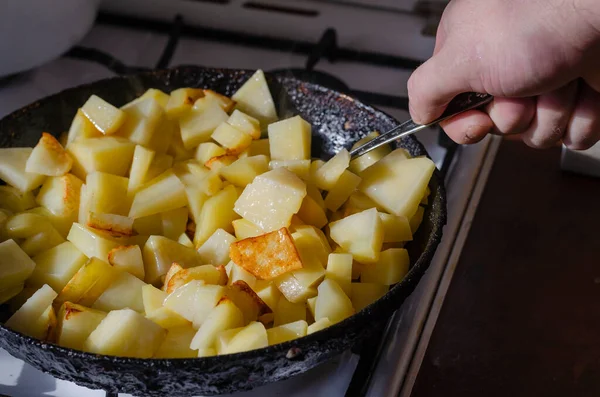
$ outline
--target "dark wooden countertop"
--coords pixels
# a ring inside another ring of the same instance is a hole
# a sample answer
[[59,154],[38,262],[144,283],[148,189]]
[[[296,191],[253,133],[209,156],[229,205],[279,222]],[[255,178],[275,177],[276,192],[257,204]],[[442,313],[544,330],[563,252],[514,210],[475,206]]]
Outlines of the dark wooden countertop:
[[447,396],[473,397],[560,396],[600,396],[600,180],[560,171],[560,149],[534,150],[519,142],[505,141],[501,146],[425,356],[413,390],[412,397]]

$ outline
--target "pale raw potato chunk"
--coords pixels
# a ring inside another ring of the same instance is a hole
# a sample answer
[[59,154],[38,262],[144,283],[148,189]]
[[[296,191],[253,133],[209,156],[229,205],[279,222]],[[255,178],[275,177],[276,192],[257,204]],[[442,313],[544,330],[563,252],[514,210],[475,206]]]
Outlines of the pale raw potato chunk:
[[351,194],[355,192],[361,181],[360,177],[345,169],[342,174],[331,190],[327,194],[324,201],[326,208],[332,211],[337,211],[351,195]]
[[230,299],[224,296],[218,303],[209,313],[193,338],[189,347],[194,350],[210,348],[214,347],[219,333],[225,330],[236,328],[244,326],[244,320],[242,312]]
[[10,239],[0,243],[0,289],[4,290],[23,283],[27,279],[28,279],[34,270],[36,264],[17,244],[14,240]]
[[155,152],[142,146],[138,145],[134,149],[133,159],[129,176],[128,187],[128,194],[135,194],[143,184],[147,181],[146,177],[151,164],[155,156]]
[[129,212],[129,217],[136,219],[142,217],[168,211],[182,207],[187,205],[187,199],[185,191],[185,187],[177,177],[171,170],[167,170],[166,172],[151,181],[135,194],[134,199]]
[[413,238],[411,228],[408,219],[404,216],[398,216],[380,212],[379,216],[382,222],[384,231],[384,236],[383,243],[391,243],[408,241],[412,241]]
[[[209,89],[203,89],[204,97],[206,100],[210,100],[217,101],[226,112],[230,112],[233,108],[236,102],[230,98],[226,96]],[[194,105],[196,108],[198,100]]]
[[285,227],[278,230],[262,235],[238,241],[232,244],[230,250],[230,257],[236,264],[242,267],[259,279],[273,279],[287,272],[299,269],[303,267],[300,257],[293,240],[289,232]]
[[230,165],[237,160],[237,156],[230,154],[226,154],[209,159],[204,165],[211,170],[218,171],[224,167]]
[[192,106],[196,100],[204,95],[203,90],[196,88],[180,88],[171,92],[170,97],[165,108],[167,117],[171,119],[179,118],[191,110]]
[[325,279],[333,279],[342,289],[346,295],[351,296],[352,269],[353,261],[352,255],[341,253],[333,253],[329,255]]
[[148,235],[146,236],[155,235],[162,235],[162,218],[161,214],[156,214],[147,216],[135,219],[133,225],[133,230],[139,235]]
[[235,235],[238,240],[246,239],[246,238],[258,236],[265,233],[260,228],[251,222],[245,219],[241,218],[242,219],[237,219],[232,222],[232,225],[234,229]]
[[314,319],[315,315],[316,301],[317,297],[315,295],[315,297],[307,299],[306,304],[309,311],[313,319]]
[[68,241],[42,252],[33,258],[36,265],[31,276],[26,283],[31,286],[38,287],[47,284],[56,291],[61,291],[80,268],[84,265],[87,260],[86,256],[71,243]]
[[222,229],[217,229],[205,243],[197,249],[198,254],[203,262],[215,265],[226,264],[229,260],[229,248],[231,244],[237,240],[234,236]]
[[314,287],[307,287],[303,285],[290,273],[286,273],[274,280],[274,283],[285,298],[292,303],[302,303],[308,301],[306,300],[317,295],[317,289]]
[[304,235],[310,240],[309,244],[311,245],[321,264],[326,265],[328,261],[328,257],[332,250],[330,245],[323,231],[313,226],[308,225],[295,226],[295,233],[300,233]]
[[234,209],[236,213],[260,227],[267,233],[290,225],[292,215],[298,212],[306,193],[306,184],[294,174],[285,168],[277,168],[256,177],[253,182],[246,187],[237,201]]
[[22,242],[21,241],[20,246],[26,254],[32,257],[44,251],[52,248],[64,242],[65,240],[54,228],[50,226],[48,230],[38,233],[27,238]]
[[99,230],[93,229],[78,223],[74,223],[67,237],[67,240],[73,243],[87,258],[96,257],[104,261],[108,261],[108,255],[111,250],[122,245],[119,240],[109,234]]
[[11,186],[0,186],[0,208],[13,213],[23,212],[36,206],[35,198],[31,191],[23,192]]
[[268,134],[270,145],[270,152],[272,160],[310,160],[311,142],[311,125],[299,116],[295,116],[290,118],[273,123],[268,125]]
[[314,245],[315,239],[311,236],[304,233],[297,232],[292,235],[297,251],[298,252],[302,262],[302,269],[292,271],[293,276],[298,280],[300,284],[306,287],[312,287],[319,283],[325,276],[325,270],[323,267],[323,263],[319,260],[318,250],[316,250]]
[[308,194],[304,198],[301,206],[297,214],[304,222],[308,224],[316,227],[320,229],[326,225],[328,221],[324,208],[322,208],[314,198]]
[[325,317],[329,319],[333,323],[337,323],[354,314],[354,309],[351,300],[344,292],[340,286],[333,279],[325,279],[318,287],[318,293],[315,308],[315,321]]
[[359,283],[352,282],[352,287],[351,300],[354,307],[357,312],[374,302],[381,297],[385,295],[388,291],[389,287],[381,284],[361,282]]
[[274,160],[269,163],[269,169],[274,169],[283,167],[287,169],[295,174],[299,177],[304,180],[310,180],[310,160]]
[[59,346],[82,350],[84,343],[89,336],[105,317],[107,313],[69,302],[65,302],[60,308],[57,318],[57,342]]
[[98,326],[89,336],[84,344],[84,350],[88,351],[92,353],[124,357],[151,358],[161,345],[166,335],[166,331],[153,322],[147,319],[140,314],[130,309],[111,311],[101,322]]
[[[234,336],[241,331],[245,327],[240,327],[238,328],[230,329],[223,331],[219,332],[215,344],[215,350],[219,355],[226,354],[227,345],[230,343]],[[203,350],[200,348],[199,352]]]
[[84,114],[94,125],[99,131],[106,135],[115,133],[126,120],[126,116],[124,112],[95,95],[91,95],[81,109]]
[[269,164],[267,156],[260,155],[240,158],[231,164],[224,167],[219,170],[220,175],[226,180],[236,186],[245,187],[249,184],[259,175],[263,174],[269,170]]
[[273,345],[286,342],[292,340],[302,337],[307,335],[307,330],[308,326],[307,322],[303,320],[300,320],[295,322],[282,325],[267,330],[267,334],[269,345]]
[[158,89],[150,88],[143,94],[138,98],[128,104],[123,106],[125,109],[128,105],[132,105],[138,101],[142,101],[148,99],[152,99],[158,101],[158,102],[162,108],[166,108],[167,105],[170,98],[170,95]]
[[201,265],[202,261],[196,251],[167,238],[162,236],[158,236],[154,235],[149,238],[143,248],[143,255],[145,270],[145,282],[152,284],[158,282],[161,276],[166,274],[173,262],[177,262],[182,266],[187,268]]
[[[202,208],[209,196],[201,187],[195,186],[186,186],[185,191],[188,204],[187,208],[189,217],[196,223],[199,223],[201,219]],[[216,178],[221,182],[220,178]],[[161,233],[152,233],[155,234],[161,234],[162,230]]]
[[244,325],[245,325],[252,321],[255,321],[265,314],[272,313],[271,309],[247,283],[241,280],[237,280],[232,284],[227,287],[226,296],[232,300],[236,306],[240,309],[243,314],[244,320]]
[[228,265],[230,267],[228,284],[232,284],[239,281],[242,281],[249,285],[252,289],[255,286],[257,279],[255,276],[240,266],[231,261]]
[[410,218],[415,214],[426,189],[429,181],[435,169],[435,164],[429,159],[425,157],[406,159],[403,152],[395,150],[380,161],[362,172],[363,180],[358,189],[365,194],[388,212],[395,215],[402,215]]
[[85,179],[87,174],[95,171],[104,172],[119,176],[125,176],[129,170],[132,163],[135,144],[122,137],[103,137],[97,138],[81,139],[71,143],[67,149],[67,151],[73,160],[72,173],[81,179]]
[[126,216],[129,211],[130,201],[127,197],[129,180],[125,177],[117,176],[101,172],[94,172],[87,175],[86,182],[86,193],[88,202],[86,205],[87,211],[98,214],[112,214]]
[[260,122],[256,119],[236,109],[230,116],[227,121],[227,123],[241,131],[242,131],[249,135],[256,140],[261,137],[261,133]]
[[125,272],[120,272],[116,278],[98,298],[91,307],[103,311],[107,311],[129,308],[138,312],[144,312],[142,293],[142,289],[146,284],[142,281],[129,273]]
[[162,174],[170,168],[172,167],[174,159],[172,155],[156,153],[152,161],[148,170],[145,178],[146,182],[145,183],[152,180],[158,176]]
[[160,125],[165,116],[163,108],[155,98],[148,98],[142,99],[140,98],[120,108],[126,113],[126,121],[119,130],[118,134],[139,145],[149,146],[155,133]]
[[190,348],[190,344],[193,339],[196,332],[189,324],[185,326],[168,329],[167,334],[159,349],[154,353],[154,358],[190,358],[197,357],[197,351]]
[[392,248],[381,252],[380,259],[375,265],[365,266],[361,273],[361,282],[381,284],[389,286],[400,282],[408,272],[410,263],[408,252],[405,248]]
[[54,303],[57,308],[66,301],[79,304],[87,307],[91,307],[98,297],[117,279],[119,272],[107,263],[97,258],[92,257],[83,265],[60,292],[56,298]]
[[176,273],[183,270],[183,267],[176,262],[173,262],[164,276],[163,284],[162,286],[162,290],[166,292],[170,281]]
[[147,318],[151,320],[165,329],[175,328],[192,324],[187,320],[171,310],[163,306],[163,302],[168,297],[167,293],[147,283],[142,289],[142,295],[144,307],[144,311]]
[[47,176],[41,174],[26,172],[25,170],[27,161],[33,151],[33,148],[0,148],[0,179],[22,192],[27,192],[35,189],[41,185]]
[[254,140],[251,144],[247,150],[248,156],[252,156],[263,155],[270,157],[270,147],[269,138]]
[[409,222],[410,226],[410,228],[413,234],[417,231],[423,219],[424,215],[424,208],[420,206],[417,209],[416,213],[411,217]]
[[279,300],[281,296],[281,292],[277,288],[274,282],[267,280],[257,280],[254,288],[253,288],[256,293],[261,299],[264,302],[268,305],[271,310],[275,309]]
[[89,120],[79,108],[69,128],[66,146],[70,145],[71,143],[80,138],[91,138],[104,136]]
[[57,216],[53,214],[47,209],[40,206],[27,210],[26,213],[34,214],[39,215],[43,217],[58,231],[61,236],[66,238],[74,220],[66,217]]
[[[352,172],[360,175],[362,171],[378,161],[391,152],[389,145],[384,145],[369,152],[362,155],[355,159],[351,160],[349,168]],[[374,131],[365,137],[356,142],[352,147],[352,150],[366,143],[379,136],[378,132]]]
[[194,248],[194,246],[192,240],[188,237],[186,233],[183,233],[178,237],[177,242],[185,246],[190,248]]
[[[330,223],[330,237],[347,252],[353,255],[354,259],[363,263],[376,263],[379,259],[379,254],[382,246],[384,234],[383,226],[378,214],[377,210],[373,208],[347,217],[335,222]],[[335,321],[331,317],[330,320]]]
[[4,225],[5,231],[5,235],[10,239],[14,239],[27,238],[39,233],[47,231],[53,227],[48,219],[41,215],[27,212],[23,212],[15,215],[8,218]]
[[192,186],[187,187],[191,187],[197,191],[201,192],[208,196],[212,196],[216,194],[224,188],[224,184],[219,175],[219,171],[212,171],[207,173],[205,177],[200,181]]
[[36,198],[36,202],[56,216],[69,219],[74,222],[77,219],[79,210],[81,190],[83,183],[80,179],[71,174],[67,174],[59,177],[50,177],[45,181]]
[[127,246],[120,246],[113,249],[108,253],[108,261],[114,268],[131,274],[141,280],[144,280],[145,272],[141,249],[138,245],[131,245]]
[[311,183],[316,185],[316,176],[317,172],[325,163],[324,161],[320,159],[316,159],[311,162],[310,171],[310,181]]
[[24,283],[18,283],[20,284],[16,284],[4,289],[0,289],[0,305],[5,303],[21,293],[24,289]]
[[317,332],[329,327],[330,326],[334,324],[326,317],[323,317],[307,327],[307,335]]
[[221,107],[219,103],[215,101],[210,101],[199,110],[195,109],[187,113],[179,119],[182,140],[185,149],[190,150],[195,148],[201,143],[210,141],[212,134],[219,124],[226,121],[229,116]]
[[205,349],[200,349],[199,348],[197,357],[210,357],[218,355],[216,349],[212,348],[207,348]]
[[193,158],[194,156],[195,148],[186,149],[183,143],[179,127],[179,121],[175,121],[175,130],[172,135],[170,142],[168,142],[168,148],[166,153],[172,157],[176,161],[181,161]]
[[248,134],[232,126],[226,122],[223,122],[215,129],[211,136],[211,138],[222,146],[227,149],[227,154],[238,154],[245,150],[249,146],[252,141],[252,137]]
[[368,197],[361,192],[357,191],[350,196],[344,205],[343,216],[344,217],[369,209],[374,208],[380,208],[377,204]]
[[227,284],[227,274],[224,266],[220,266],[216,267],[209,264],[180,270],[169,276],[168,281],[166,277],[163,288],[166,293],[170,294],[178,288],[193,280],[202,280],[205,284],[222,285]]
[[314,182],[318,188],[325,190],[330,190],[334,188],[337,182],[349,165],[350,159],[350,154],[346,149],[342,149],[333,157],[315,171],[314,176]]
[[193,280],[168,295],[164,302],[165,307],[177,313],[189,321],[193,322],[196,329],[200,327],[210,312],[218,303],[225,294],[225,287],[216,285],[204,285],[204,282],[199,280]]
[[230,354],[268,347],[268,339],[265,327],[261,322],[252,322],[234,335],[227,344],[223,354]]
[[267,125],[277,120],[278,117],[272,97],[263,72],[262,70],[257,70],[231,98],[236,102],[236,108],[259,120],[262,125]]
[[274,311],[274,326],[277,326],[295,322],[301,320],[306,321],[306,307],[304,303],[297,303],[289,302],[283,295],[279,300],[276,307]]
[[97,230],[100,230],[108,233],[112,236],[117,237],[131,236],[134,234],[133,229],[133,224],[134,220],[131,218],[119,215],[111,214],[89,212],[87,226]]
[[200,247],[216,230],[223,229],[228,232],[233,232],[232,221],[239,217],[234,211],[234,203],[238,200],[239,194],[237,189],[233,185],[229,185],[213,196],[207,199],[202,208],[200,218],[200,222],[196,226],[196,231],[194,237],[194,243],[196,247]]
[[52,304],[57,295],[55,291],[48,285],[45,285],[40,288],[8,319],[4,325],[13,330],[38,339],[46,339],[49,332],[48,326],[52,324],[47,323],[45,327],[37,323],[40,318]]
[[177,240],[179,236],[183,233],[185,233],[188,220],[188,209],[184,207],[179,208],[168,211],[161,213],[162,225],[162,233],[164,236],[173,240]]
[[200,144],[197,148],[195,153],[195,157],[200,163],[204,164],[212,158],[224,155],[226,154],[226,150],[213,142],[206,142]]
[[50,176],[60,176],[66,174],[71,168],[73,162],[71,158],[66,152],[60,143],[50,134],[44,132],[38,143],[34,148],[26,163],[25,171],[29,173],[35,173]]

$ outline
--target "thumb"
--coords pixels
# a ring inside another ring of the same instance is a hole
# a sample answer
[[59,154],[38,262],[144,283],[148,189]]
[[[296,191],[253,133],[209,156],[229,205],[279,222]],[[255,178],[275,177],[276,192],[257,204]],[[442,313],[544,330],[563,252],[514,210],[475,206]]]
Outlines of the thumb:
[[449,51],[445,47],[414,71],[408,81],[409,108],[412,119],[419,124],[425,124],[431,122],[441,115],[451,100],[460,93],[471,91],[469,76],[474,74],[467,61],[462,63],[454,56],[448,55]]

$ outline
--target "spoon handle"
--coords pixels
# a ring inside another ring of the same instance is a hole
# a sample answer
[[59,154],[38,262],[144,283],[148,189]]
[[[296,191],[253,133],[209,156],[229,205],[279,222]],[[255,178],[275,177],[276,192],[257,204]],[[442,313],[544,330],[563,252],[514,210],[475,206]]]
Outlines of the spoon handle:
[[447,119],[469,110],[475,109],[488,103],[493,100],[493,96],[487,94],[475,93],[471,92],[460,94],[455,97],[450,103],[442,115],[435,120],[427,124],[416,124],[412,119],[405,122],[380,135],[376,138],[350,151],[351,158],[355,158],[379,147],[390,142],[412,134],[426,128],[437,124]]

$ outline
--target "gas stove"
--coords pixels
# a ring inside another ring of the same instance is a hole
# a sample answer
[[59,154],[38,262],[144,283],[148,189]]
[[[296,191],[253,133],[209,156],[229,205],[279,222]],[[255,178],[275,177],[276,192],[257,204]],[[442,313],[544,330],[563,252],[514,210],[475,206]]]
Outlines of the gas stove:
[[[433,50],[434,40],[430,34],[441,9],[439,3],[414,0],[399,2],[384,0],[370,2],[357,0],[339,1],[298,1],[172,0],[107,0],[104,4],[93,28],[80,44],[58,59],[29,72],[0,80],[0,117],[31,102],[64,89],[119,74],[126,74],[148,69],[191,64],[212,67],[261,69],[314,82],[341,91],[379,108],[399,120],[409,118],[405,84],[410,74]],[[288,380],[235,395],[241,397],[269,395],[304,396],[408,396],[420,365],[420,361],[452,275],[498,145],[498,140],[491,137],[474,146],[459,147],[448,140],[439,129],[426,129],[417,136],[446,177],[449,220],[434,260],[416,290],[390,320],[386,329],[361,346],[349,351],[313,370]],[[0,350],[0,394],[12,396],[105,396],[105,391],[87,389],[40,372]],[[358,17],[365,26],[358,27]]]

